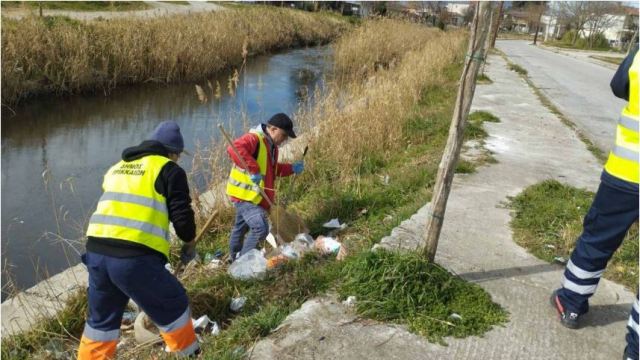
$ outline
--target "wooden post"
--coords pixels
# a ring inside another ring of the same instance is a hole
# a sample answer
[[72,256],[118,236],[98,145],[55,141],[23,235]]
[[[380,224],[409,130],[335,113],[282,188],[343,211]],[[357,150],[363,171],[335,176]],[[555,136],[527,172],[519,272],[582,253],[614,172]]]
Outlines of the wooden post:
[[486,53],[486,39],[490,24],[490,14],[492,6],[491,2],[480,2],[474,17],[470,37],[467,55],[462,73],[447,143],[439,167],[428,217],[425,236],[425,245],[422,251],[429,261],[434,260],[445,213],[447,201],[450,190],[462,143],[468,115],[475,90],[477,73]]

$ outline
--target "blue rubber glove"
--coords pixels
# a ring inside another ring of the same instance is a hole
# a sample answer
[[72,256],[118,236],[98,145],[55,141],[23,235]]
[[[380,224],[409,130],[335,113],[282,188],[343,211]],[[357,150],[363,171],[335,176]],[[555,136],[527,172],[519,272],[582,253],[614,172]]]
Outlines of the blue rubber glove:
[[258,173],[259,174],[251,174],[250,177],[251,181],[257,185],[258,186],[260,186],[260,183],[262,179],[262,175]]
[[304,165],[303,161],[297,161],[292,164],[292,169],[295,174],[300,174],[304,169]]

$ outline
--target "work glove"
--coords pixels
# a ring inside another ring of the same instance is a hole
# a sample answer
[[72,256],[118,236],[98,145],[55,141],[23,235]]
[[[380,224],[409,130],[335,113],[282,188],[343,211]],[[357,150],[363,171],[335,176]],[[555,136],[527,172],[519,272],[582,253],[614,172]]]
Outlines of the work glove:
[[260,186],[260,183],[262,179],[262,175],[258,173],[256,174],[251,174],[250,177],[251,181],[257,185],[258,186]]
[[292,169],[295,174],[300,174],[304,169],[304,165],[303,161],[297,161],[292,164]]
[[197,254],[196,251],[196,242],[192,240],[191,242],[183,244],[180,254],[180,261],[181,261],[183,265],[186,265],[190,262],[195,259]]

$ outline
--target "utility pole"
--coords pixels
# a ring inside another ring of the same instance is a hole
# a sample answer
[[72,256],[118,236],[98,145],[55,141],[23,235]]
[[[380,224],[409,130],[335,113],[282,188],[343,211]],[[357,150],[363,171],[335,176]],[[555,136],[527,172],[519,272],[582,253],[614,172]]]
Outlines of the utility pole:
[[425,245],[422,251],[429,261],[433,262],[436,252],[439,238],[444,218],[448,197],[461,148],[468,115],[474,94],[478,70],[487,52],[486,45],[486,39],[490,26],[490,15],[492,8],[492,2],[479,2],[472,24],[469,45],[464,68],[462,73],[447,143],[439,167],[429,211],[425,235]]

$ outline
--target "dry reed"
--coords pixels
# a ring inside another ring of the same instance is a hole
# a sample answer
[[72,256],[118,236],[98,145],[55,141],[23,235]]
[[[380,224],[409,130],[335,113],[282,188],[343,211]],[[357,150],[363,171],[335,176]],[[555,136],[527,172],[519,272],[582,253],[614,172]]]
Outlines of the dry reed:
[[18,20],[2,19],[2,104],[12,105],[27,97],[42,94],[64,94],[88,91],[107,91],[121,85],[153,81],[158,82],[170,82],[198,79],[243,62],[243,44],[249,56],[288,47],[324,43],[333,39],[348,26],[347,22],[324,13],[312,13],[272,7],[253,6],[240,9],[230,9],[218,12],[143,19],[119,19],[83,22],[61,17],[29,18]]

